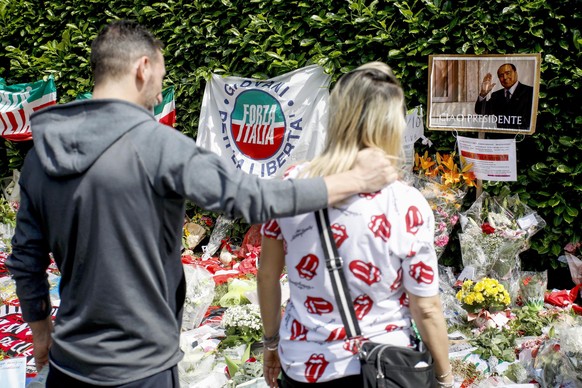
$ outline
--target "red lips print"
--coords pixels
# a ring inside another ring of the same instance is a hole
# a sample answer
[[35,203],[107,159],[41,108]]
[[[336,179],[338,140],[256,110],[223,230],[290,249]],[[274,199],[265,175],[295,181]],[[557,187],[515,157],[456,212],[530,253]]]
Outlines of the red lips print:
[[397,276],[396,278],[390,287],[391,291],[395,291],[402,286],[402,280],[403,272],[402,268],[399,268],[397,272]]
[[361,339],[352,338],[345,341],[343,347],[346,351],[350,352],[353,354],[357,354],[359,349],[359,346],[358,346],[361,341]]
[[363,261],[359,260],[355,260],[349,263],[349,267],[350,271],[354,274],[355,277],[361,280],[370,286],[375,283],[379,282],[381,279],[381,274],[380,269],[371,263],[367,263]]
[[357,297],[353,302],[356,317],[359,321],[366,315],[368,314],[372,307],[373,303],[372,299],[368,295],[364,294]]
[[406,220],[406,224],[407,232],[414,235],[418,232],[419,228],[423,223],[422,215],[416,206],[410,206],[407,211],[405,216]]
[[309,313],[314,314],[320,315],[332,312],[333,310],[333,305],[328,301],[322,298],[318,297],[314,297],[308,296],[305,301],[304,305]]
[[269,221],[263,225],[262,230],[263,235],[267,237],[273,238],[277,238],[280,234],[281,233],[280,228],[277,221],[275,220],[271,220]]
[[400,298],[399,297],[399,302],[402,308],[403,307],[409,307],[409,301],[408,296],[406,292],[403,292]]
[[397,330],[399,327],[396,325],[392,324],[388,324],[385,328],[385,329],[387,332],[391,332]]
[[421,261],[417,263],[410,266],[409,275],[419,283],[431,284],[434,279],[434,272],[433,268]]
[[331,331],[326,341],[332,341],[344,339],[346,338],[346,332],[344,327],[340,327],[342,328],[337,328]]
[[310,383],[316,383],[323,374],[325,370],[329,363],[325,358],[323,354],[312,354],[309,358],[305,363],[306,367],[305,372],[305,376],[306,380]]
[[346,226],[342,225],[336,223],[336,224],[331,225],[331,228],[333,233],[333,237],[336,244],[337,248],[340,248],[343,243],[348,237],[346,229]]
[[291,335],[290,339],[293,340],[299,341],[303,341],[307,340],[307,335],[308,331],[307,328],[298,321],[294,319],[292,323],[291,330]]
[[390,236],[391,232],[391,226],[385,215],[381,213],[381,215],[372,216],[370,223],[368,225],[369,228],[373,233],[375,237],[380,238],[385,242],[387,242]]
[[299,277],[303,278],[307,280],[310,280],[317,274],[316,269],[318,268],[319,262],[318,257],[312,254],[308,254],[302,258],[295,268],[297,269]]
[[378,192],[368,193],[359,193],[358,196],[362,198],[366,198],[366,199],[370,200],[374,198],[378,195],[379,195],[381,191],[376,191]]

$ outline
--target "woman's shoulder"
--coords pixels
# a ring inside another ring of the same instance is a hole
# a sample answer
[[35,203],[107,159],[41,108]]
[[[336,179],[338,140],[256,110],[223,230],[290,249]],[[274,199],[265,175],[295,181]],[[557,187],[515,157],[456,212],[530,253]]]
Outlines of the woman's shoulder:
[[410,196],[414,198],[418,198],[419,197],[424,198],[420,191],[405,181],[401,180],[398,180],[386,187],[387,194],[396,197],[403,199],[407,199]]
[[398,180],[385,188],[389,203],[393,203],[396,207],[401,208],[415,206],[420,209],[424,208],[428,211],[430,207],[426,199],[420,191],[405,181]]
[[299,162],[297,163],[292,165],[286,169],[283,175],[283,179],[291,179],[298,178],[302,172],[306,170],[309,166],[309,162]]

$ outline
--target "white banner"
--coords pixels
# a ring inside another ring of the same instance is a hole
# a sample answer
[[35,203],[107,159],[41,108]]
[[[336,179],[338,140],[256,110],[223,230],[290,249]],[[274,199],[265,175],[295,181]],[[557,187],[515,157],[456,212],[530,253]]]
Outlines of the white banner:
[[460,155],[462,155],[467,163],[473,163],[472,171],[474,172],[477,179],[492,181],[517,181],[516,152],[516,148],[515,139],[480,139],[458,136],[457,139]]
[[281,176],[287,168],[298,161],[309,160],[321,152],[325,141],[330,78],[320,66],[313,65],[267,80],[259,80],[237,77],[223,77],[214,74],[206,86],[202,103],[198,134],[196,142],[199,146],[208,149],[229,160],[242,171],[266,178]]
[[428,140],[424,135],[423,114],[421,105],[414,108],[409,110],[408,111],[406,117],[407,126],[404,132],[403,141],[404,162],[403,167],[406,171],[412,172],[414,164],[414,153],[415,155],[414,144],[418,139],[422,138],[423,142]]

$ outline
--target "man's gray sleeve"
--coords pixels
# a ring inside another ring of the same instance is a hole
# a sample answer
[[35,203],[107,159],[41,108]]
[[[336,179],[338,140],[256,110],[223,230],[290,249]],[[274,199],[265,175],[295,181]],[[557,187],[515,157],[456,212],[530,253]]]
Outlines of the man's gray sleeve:
[[23,318],[27,323],[45,319],[51,312],[51,304],[49,294],[49,285],[46,271],[50,263],[48,248],[38,220],[28,198],[25,188],[21,186],[21,197],[19,210],[17,216],[17,225],[12,241],[12,253],[8,258],[5,263],[17,285],[16,293],[19,299]]
[[[135,142],[157,191],[163,195],[172,195],[172,192],[189,199],[205,209],[223,212],[228,218],[243,217],[248,223],[260,223],[272,218],[289,216],[313,211],[327,206],[327,188],[322,178],[287,180],[274,179],[265,180],[238,170],[228,161],[209,151],[199,148],[192,139],[171,128],[158,125],[149,131],[143,131]],[[158,149],[153,154],[151,149]]]

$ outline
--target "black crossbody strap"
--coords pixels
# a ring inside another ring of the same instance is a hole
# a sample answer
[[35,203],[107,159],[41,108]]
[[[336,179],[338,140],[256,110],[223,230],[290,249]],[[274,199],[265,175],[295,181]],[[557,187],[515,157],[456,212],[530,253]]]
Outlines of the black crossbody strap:
[[326,260],[326,267],[329,272],[335,297],[346,332],[347,338],[353,338],[361,335],[361,331],[355,313],[354,307],[348,290],[347,283],[343,270],[343,259],[339,256],[330,225],[327,208],[315,212],[315,216]]

